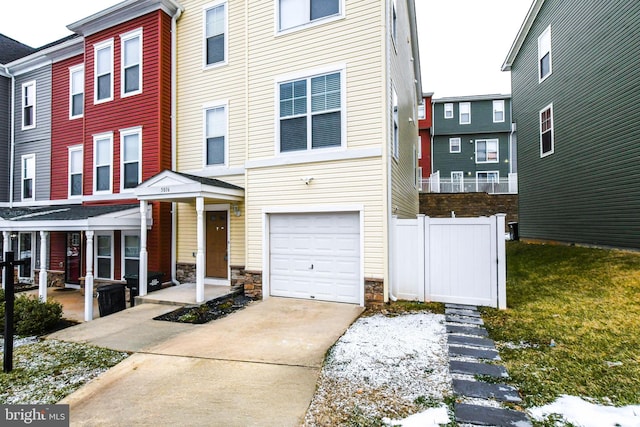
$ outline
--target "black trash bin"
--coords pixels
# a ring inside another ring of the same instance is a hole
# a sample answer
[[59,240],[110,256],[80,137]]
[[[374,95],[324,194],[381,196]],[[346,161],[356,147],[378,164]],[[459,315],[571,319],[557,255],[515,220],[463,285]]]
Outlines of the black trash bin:
[[509,222],[508,224],[510,232],[510,236],[511,240],[519,240],[518,222]]
[[125,295],[125,289],[123,285],[117,284],[105,284],[97,287],[97,296],[100,316],[103,317],[125,309],[126,308]]
[[[126,283],[127,288],[129,288],[130,296],[130,305],[131,307],[135,306],[135,298],[139,293],[139,277],[137,273],[135,274],[128,274],[124,276]],[[147,292],[152,292],[161,289],[163,273],[161,272],[157,272],[149,271],[147,274]]]

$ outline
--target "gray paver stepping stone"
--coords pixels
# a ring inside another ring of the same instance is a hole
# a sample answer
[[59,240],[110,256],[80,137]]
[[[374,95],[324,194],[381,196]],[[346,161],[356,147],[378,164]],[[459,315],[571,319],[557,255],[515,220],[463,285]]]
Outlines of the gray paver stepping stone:
[[455,405],[455,415],[457,423],[466,423],[485,426],[524,427],[532,426],[531,422],[525,413],[507,409],[487,407],[460,403]]
[[495,344],[493,340],[486,338],[477,337],[473,337],[461,335],[449,334],[448,337],[448,344],[455,344],[467,346],[474,346],[479,347],[490,348],[495,349]]
[[447,315],[446,314],[445,319],[447,322],[467,324],[480,325],[484,325],[484,321],[480,318],[464,316],[456,315]]
[[457,346],[453,346],[449,345],[449,356],[465,356],[479,359],[494,360],[500,360],[499,354],[496,350],[490,349],[484,349],[465,347]]
[[445,314],[458,315],[462,316],[477,317],[481,317],[480,313],[477,311],[470,310],[464,309],[460,309],[449,308],[445,309]]
[[507,369],[500,365],[494,365],[486,363],[451,360],[450,363],[450,372],[469,375],[476,375],[489,376],[499,378],[508,378]]
[[477,312],[478,307],[474,305],[469,305],[450,303],[445,303],[445,308],[463,309],[468,310],[476,310]]
[[462,396],[489,399],[493,399],[505,402],[517,403],[522,401],[516,388],[506,384],[497,384],[487,383],[480,381],[473,381],[453,379],[453,392]]
[[452,333],[457,334],[461,334],[477,336],[487,337],[488,333],[486,329],[482,327],[474,326],[467,326],[454,324],[452,325],[446,325],[446,332],[450,334]]

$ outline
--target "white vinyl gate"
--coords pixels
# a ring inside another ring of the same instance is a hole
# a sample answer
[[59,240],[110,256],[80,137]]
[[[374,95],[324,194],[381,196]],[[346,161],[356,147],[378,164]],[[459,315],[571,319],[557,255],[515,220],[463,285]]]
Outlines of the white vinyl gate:
[[393,236],[392,274],[391,289],[392,295],[399,299],[467,304],[506,308],[505,214],[498,214],[490,217],[468,218],[432,218],[420,215],[415,219],[394,219]]

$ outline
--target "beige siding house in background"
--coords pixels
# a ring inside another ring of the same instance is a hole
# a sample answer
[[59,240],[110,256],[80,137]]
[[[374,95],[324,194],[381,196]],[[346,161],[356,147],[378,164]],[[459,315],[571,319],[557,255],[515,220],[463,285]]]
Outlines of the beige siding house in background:
[[414,0],[314,1],[270,0],[220,1],[183,0],[184,12],[177,22],[175,98],[176,104],[174,169],[155,177],[141,192],[158,192],[164,200],[173,202],[176,275],[179,282],[195,282],[200,296],[205,285],[245,285],[245,293],[263,298],[278,296],[335,301],[364,305],[380,303],[389,299],[389,226],[392,216],[411,219],[418,213],[417,150],[418,132],[416,111],[422,93],[420,76]]

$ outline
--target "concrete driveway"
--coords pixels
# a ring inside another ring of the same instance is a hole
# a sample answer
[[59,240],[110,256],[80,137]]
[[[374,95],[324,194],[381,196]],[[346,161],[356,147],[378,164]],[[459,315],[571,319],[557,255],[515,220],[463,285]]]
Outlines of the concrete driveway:
[[[141,348],[132,356],[60,402],[70,404],[71,425],[146,426],[184,425],[195,426],[299,426],[313,395],[325,353],[363,311],[362,307],[346,304],[278,298],[269,298],[226,317],[204,325],[190,325],[188,329],[171,333],[154,342],[143,333],[149,345]],[[110,347],[117,348],[125,345],[113,345],[117,334],[109,333]],[[84,328],[81,341],[92,342],[89,332]],[[69,339],[73,341],[72,334],[74,328],[69,328]],[[127,341],[127,333],[123,333],[122,340]],[[104,319],[111,317],[118,324],[115,314]],[[55,338],[65,340],[58,333]]]

